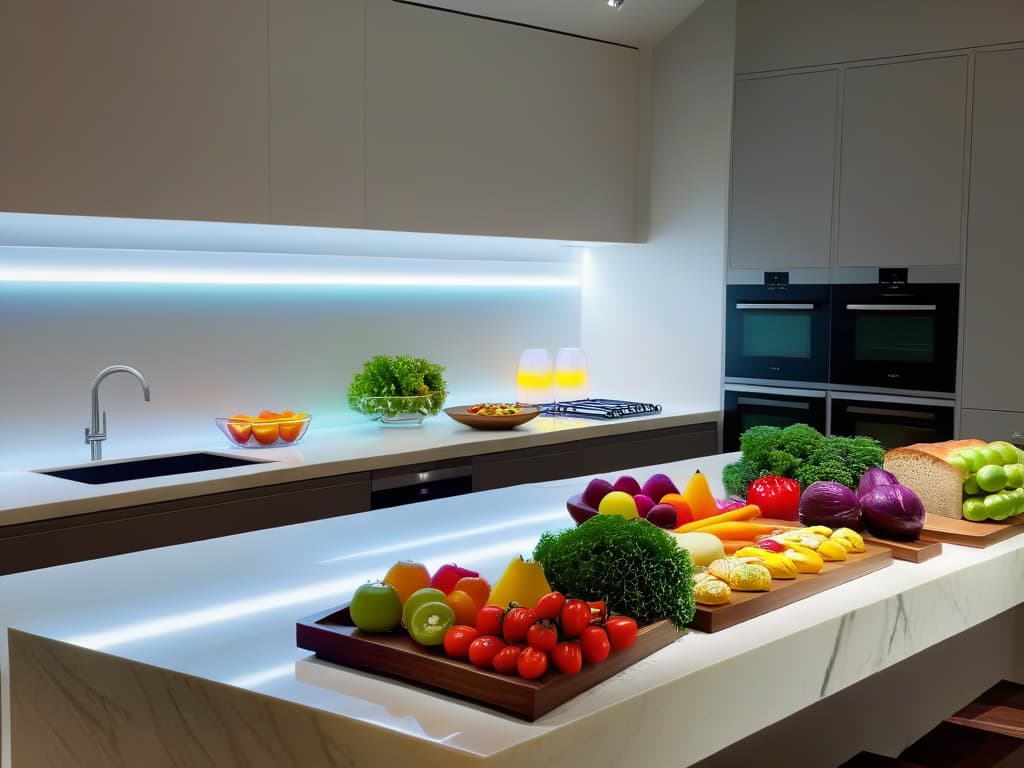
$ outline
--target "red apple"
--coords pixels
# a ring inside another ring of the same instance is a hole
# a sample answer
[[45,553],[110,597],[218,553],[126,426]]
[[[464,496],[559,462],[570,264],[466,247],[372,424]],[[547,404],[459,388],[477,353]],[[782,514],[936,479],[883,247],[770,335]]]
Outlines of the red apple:
[[450,563],[439,567],[432,577],[429,586],[448,594],[452,592],[457,582],[464,577],[475,577],[480,576],[478,572]]

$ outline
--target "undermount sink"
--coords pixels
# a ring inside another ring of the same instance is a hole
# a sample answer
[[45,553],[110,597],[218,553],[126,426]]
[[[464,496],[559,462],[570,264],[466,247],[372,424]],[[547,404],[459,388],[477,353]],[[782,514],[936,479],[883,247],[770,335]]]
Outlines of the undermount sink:
[[87,484],[100,484],[191,473],[264,463],[269,462],[258,459],[248,459],[211,453],[202,452],[99,464],[89,464],[53,470],[35,470],[39,473]]

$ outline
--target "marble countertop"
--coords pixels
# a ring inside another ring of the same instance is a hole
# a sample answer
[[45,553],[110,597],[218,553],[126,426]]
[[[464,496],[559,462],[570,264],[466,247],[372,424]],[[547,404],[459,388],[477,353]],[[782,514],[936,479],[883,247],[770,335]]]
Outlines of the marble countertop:
[[[481,431],[460,424],[443,414],[427,419],[420,428],[383,428],[371,421],[342,427],[319,429],[313,423],[299,446],[255,450],[229,446],[224,439],[213,441],[207,436],[198,438],[193,449],[260,460],[261,464],[100,485],[88,485],[31,471],[0,471],[0,526],[274,484],[471,456],[493,452],[557,444],[574,440],[718,421],[719,414],[685,404],[664,406],[660,414],[609,420],[592,420],[562,417],[540,417],[509,431]],[[70,465],[67,452],[55,454],[55,463],[38,469],[59,469]],[[146,456],[173,455],[155,448]]]
[[[948,545],[942,555],[919,565],[896,561],[881,570],[712,635],[687,631],[679,640],[531,723],[425,690],[321,662],[295,646],[295,620],[345,602],[360,582],[379,577],[397,559],[418,559],[432,567],[455,561],[495,578],[513,555],[530,553],[541,531],[570,526],[564,500],[584,487],[583,478],[509,488],[153,550],[0,578],[0,601],[6,626],[168,671],[219,683],[265,709],[284,701],[327,717],[320,736],[354,765],[380,764],[380,755],[368,752],[388,732],[389,758],[403,764],[514,766],[559,764],[559,755],[573,749],[576,764],[608,765],[608,755],[627,757],[642,746],[645,764],[689,765],[750,734],[1024,601],[1024,581],[1005,575],[1024,572],[1024,535],[982,550]],[[639,480],[658,470],[681,482],[700,468],[721,496],[720,471],[732,454],[633,470]],[[678,737],[679,711],[698,705],[730,714]],[[764,679],[765,670],[789,668],[801,673],[775,676],[770,698],[751,694],[750,681]],[[224,739],[227,715],[209,712],[203,738]]]

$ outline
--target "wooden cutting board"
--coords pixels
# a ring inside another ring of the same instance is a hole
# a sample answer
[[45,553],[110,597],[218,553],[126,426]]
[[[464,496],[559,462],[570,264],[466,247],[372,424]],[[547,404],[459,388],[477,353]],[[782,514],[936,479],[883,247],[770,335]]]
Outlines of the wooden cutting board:
[[976,522],[960,519],[953,519],[926,513],[926,521],[921,536],[922,540],[934,541],[983,548],[1015,535],[1024,531],[1024,515],[1019,515],[1000,522]]
[[417,645],[403,630],[379,634],[362,632],[352,624],[347,606],[340,606],[298,621],[296,629],[297,645],[330,662],[400,679],[501,710],[527,720],[532,721],[636,662],[675,641],[683,634],[664,619],[641,627],[634,645],[625,650],[612,652],[604,662],[584,665],[580,673],[568,676],[552,669],[539,679],[529,680],[475,667],[467,661],[449,658],[440,647],[427,648]]
[[770,591],[764,592],[732,592],[732,599],[729,604],[718,606],[698,605],[694,621],[688,626],[701,631],[713,633],[852,580],[891,564],[894,555],[889,547],[865,541],[866,552],[849,555],[846,561],[826,563],[819,574],[799,574],[795,579],[773,580]]

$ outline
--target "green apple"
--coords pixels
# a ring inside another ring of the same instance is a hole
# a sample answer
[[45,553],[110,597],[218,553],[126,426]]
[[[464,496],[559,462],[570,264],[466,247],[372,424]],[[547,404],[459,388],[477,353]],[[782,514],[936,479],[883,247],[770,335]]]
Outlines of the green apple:
[[401,614],[401,621],[404,626],[408,627],[412,619],[413,614],[419,606],[429,602],[437,602],[446,603],[446,594],[439,589],[430,587],[424,587],[412,593],[407,599],[403,607]]
[[983,491],[991,493],[1001,490],[1006,487],[1008,478],[1005,470],[1001,464],[987,464],[979,469],[976,473],[975,477],[978,487]]
[[987,447],[995,450],[999,453],[1001,460],[996,463],[1004,464],[1002,465],[1017,463],[1018,459],[1016,447],[1010,443],[1005,441],[994,441],[989,443]]
[[435,646],[443,644],[445,634],[454,623],[454,613],[451,607],[442,601],[431,601],[420,604],[412,613],[410,619],[406,623],[406,630],[416,643],[426,646]]
[[369,582],[358,587],[353,595],[349,608],[350,617],[357,628],[364,631],[380,633],[393,631],[399,624],[402,614],[402,606],[399,594],[392,586],[378,582]]
[[975,475],[971,474],[964,479],[963,486],[964,493],[968,495],[978,495],[981,491]]
[[1013,488],[1021,488],[1024,484],[1024,463],[1012,463],[1004,466],[1007,476],[1007,484]]

